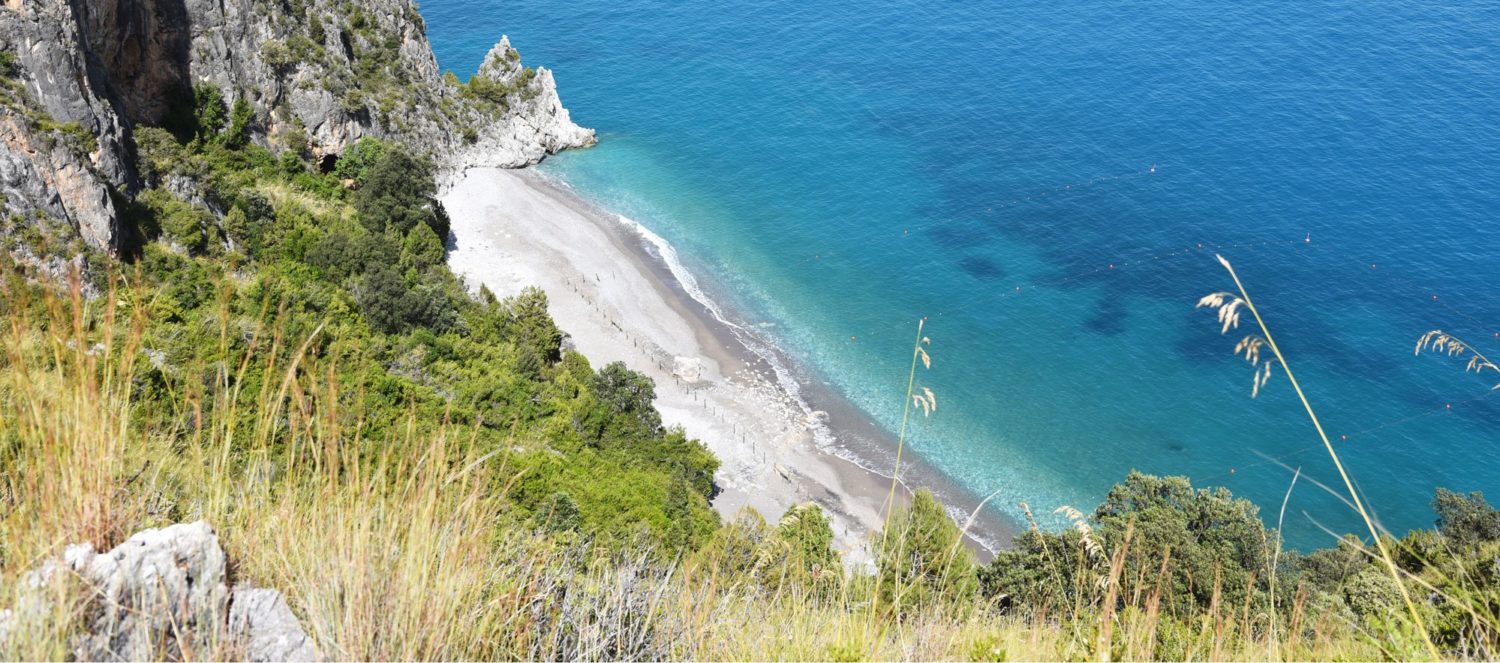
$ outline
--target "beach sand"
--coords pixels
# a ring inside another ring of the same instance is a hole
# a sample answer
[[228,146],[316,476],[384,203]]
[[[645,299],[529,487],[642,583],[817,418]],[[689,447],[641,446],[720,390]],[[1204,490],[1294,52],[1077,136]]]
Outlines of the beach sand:
[[[825,426],[854,431],[867,442],[881,434],[849,406],[834,403],[829,412],[810,408],[806,394],[767,358],[752,351],[739,328],[690,294],[660,253],[665,250],[624,219],[591,205],[558,183],[532,171],[475,168],[463,174],[444,191],[442,201],[451,218],[454,243],[449,252],[449,266],[473,288],[483,285],[502,298],[533,285],[546,292],[552,315],[573,346],[597,368],[617,360],[653,379],[663,421],[702,441],[723,463],[715,478],[721,491],[712,504],[727,519],[749,506],[773,524],[790,505],[812,501],[823,507],[832,519],[836,546],[849,564],[867,563],[869,535],[879,527],[881,509],[892,489],[891,479],[819,448],[816,431]],[[898,489],[898,504],[908,498],[904,486]],[[911,470],[902,468],[903,481],[911,482]],[[980,527],[1007,529],[1000,525],[984,523]]]

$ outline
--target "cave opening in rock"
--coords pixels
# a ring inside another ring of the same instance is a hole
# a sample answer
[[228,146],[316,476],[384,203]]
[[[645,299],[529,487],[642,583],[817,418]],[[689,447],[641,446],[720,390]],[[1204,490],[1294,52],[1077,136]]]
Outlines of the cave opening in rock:
[[339,157],[337,154],[324,154],[318,161],[318,169],[321,174],[328,174],[333,172],[336,168]]

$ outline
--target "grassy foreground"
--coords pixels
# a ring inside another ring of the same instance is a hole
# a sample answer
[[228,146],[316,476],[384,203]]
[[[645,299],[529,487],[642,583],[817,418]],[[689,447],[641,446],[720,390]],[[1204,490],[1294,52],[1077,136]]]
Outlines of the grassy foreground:
[[[28,284],[11,274],[3,291],[7,327],[0,370],[0,430],[5,468],[4,569],[0,587],[14,589],[22,573],[69,541],[110,546],[135,530],[181,518],[206,518],[219,531],[239,578],[283,590],[326,656],[343,659],[652,658],[731,659],[1015,659],[1154,658],[1159,652],[1161,595],[1138,595],[1117,612],[1084,605],[1068,613],[1022,617],[962,585],[914,574],[848,575],[827,550],[795,550],[797,518],[821,519],[815,508],[794,511],[773,529],[746,513],[696,553],[672,556],[599,544],[519,520],[503,487],[516,485],[521,473],[501,452],[478,453],[472,431],[454,424],[417,436],[414,424],[385,441],[363,438],[358,399],[345,406],[331,363],[308,352],[320,329],[299,338],[281,338],[272,320],[252,329],[221,330],[261,338],[242,351],[228,350],[202,368],[218,374],[209,393],[179,396],[170,423],[144,423],[137,397],[143,377],[142,340],[150,324],[137,291],[112,278],[115,287],[90,301],[77,284],[65,291]],[[1268,640],[1241,606],[1226,604],[1174,653],[1184,659],[1379,658],[1383,650],[1333,623],[1314,628],[1310,638],[1285,631]],[[7,645],[6,658],[63,658],[74,614],[63,613],[46,628],[27,629]],[[251,401],[253,425],[242,426],[236,373],[258,362],[270,376]],[[1111,593],[1124,581],[1117,558],[1100,588]],[[915,512],[899,515],[892,527],[909,533],[922,526]],[[911,537],[947,545],[955,531]],[[951,568],[950,548],[927,559]]]

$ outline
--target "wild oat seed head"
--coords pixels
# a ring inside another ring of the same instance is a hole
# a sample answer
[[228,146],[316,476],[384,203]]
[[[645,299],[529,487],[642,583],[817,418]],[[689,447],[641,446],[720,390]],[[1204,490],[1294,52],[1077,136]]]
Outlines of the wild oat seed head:
[[[1273,357],[1262,357],[1262,351],[1267,345],[1265,338],[1255,334],[1248,334],[1239,340],[1234,347],[1234,355],[1241,356],[1255,368],[1252,378],[1252,398],[1258,397],[1259,391],[1268,381],[1272,372]],[[1226,334],[1230,329],[1239,327],[1240,316],[1246,301],[1230,292],[1214,292],[1200,299],[1195,308],[1216,308],[1217,318],[1221,325],[1221,334]]]
[[[1450,357],[1458,357],[1469,354],[1464,371],[1480,374],[1487,370],[1500,373],[1500,368],[1481,353],[1461,339],[1440,330],[1432,330],[1419,337],[1413,354],[1419,355],[1425,350],[1446,355]],[[1491,388],[1500,390],[1500,383]]]

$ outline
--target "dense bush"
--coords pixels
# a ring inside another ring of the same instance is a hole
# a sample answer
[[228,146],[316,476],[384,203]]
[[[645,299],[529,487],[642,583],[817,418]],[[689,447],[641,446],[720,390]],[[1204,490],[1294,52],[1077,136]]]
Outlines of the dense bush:
[[413,328],[425,328],[440,332],[444,331],[456,321],[445,295],[438,285],[428,282],[413,287],[389,264],[374,264],[366,271],[356,296],[366,320],[377,331],[389,334],[401,333]]
[[503,112],[511,107],[513,100],[529,100],[536,94],[531,85],[537,73],[532,67],[524,67],[510,82],[496,80],[483,75],[474,75],[461,89],[461,94],[468,98],[484,102]]
[[336,162],[334,173],[338,178],[358,182],[363,181],[370,168],[383,157],[387,143],[371,137],[365,137],[360,139],[346,149]]
[[413,156],[403,147],[391,145],[384,148],[358,179],[359,188],[353,201],[365,228],[374,234],[390,229],[403,236],[418,225],[427,225],[439,238],[446,239],[449,233],[449,221],[439,202],[435,199],[436,187],[433,181],[433,166],[428,158]]
[[972,600],[977,589],[976,566],[972,551],[962,542],[962,533],[942,505],[929,490],[918,490],[908,506],[896,510],[875,540],[874,554],[878,567],[878,576],[883,600],[898,610],[918,610],[939,604],[962,605]]
[[1481,493],[1473,492],[1466,496],[1443,488],[1438,488],[1432,507],[1437,515],[1435,526],[1441,534],[1460,544],[1475,544],[1483,542],[1500,540],[1500,512],[1490,506]]

